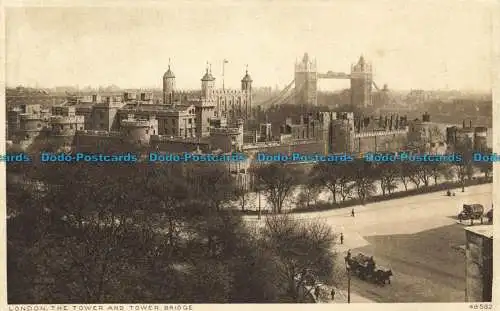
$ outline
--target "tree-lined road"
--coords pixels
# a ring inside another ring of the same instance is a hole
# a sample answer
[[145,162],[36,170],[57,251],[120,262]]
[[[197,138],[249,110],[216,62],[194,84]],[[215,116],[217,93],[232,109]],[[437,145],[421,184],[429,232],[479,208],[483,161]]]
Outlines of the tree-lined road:
[[[354,254],[359,251],[375,256],[376,263],[394,269],[394,282],[384,288],[353,278],[353,288],[361,295],[380,302],[438,301],[447,302],[459,302],[463,300],[465,282],[464,278],[465,258],[460,246],[465,243],[465,234],[461,225],[457,225],[456,217],[465,203],[479,203],[485,207],[485,213],[492,207],[492,184],[476,186],[466,187],[464,194],[458,189],[455,196],[447,197],[444,192],[430,193],[353,207],[355,211],[355,217],[351,217],[351,208],[347,208],[318,212],[294,214],[296,218],[307,220],[321,220],[332,226],[336,233],[344,233],[344,244],[336,246],[337,250],[344,252],[350,248]],[[247,221],[257,221],[256,216],[246,216]]]

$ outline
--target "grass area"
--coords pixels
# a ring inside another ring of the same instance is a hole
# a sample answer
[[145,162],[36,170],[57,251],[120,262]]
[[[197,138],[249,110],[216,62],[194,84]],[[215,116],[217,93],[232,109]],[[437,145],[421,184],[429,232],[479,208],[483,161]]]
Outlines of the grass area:
[[359,252],[374,256],[376,264],[392,269],[394,274],[391,284],[384,287],[379,286],[360,280],[355,277],[352,278],[352,290],[367,298],[380,302],[463,302],[465,298],[465,254],[461,246],[465,245],[465,233],[462,225],[452,225],[425,231],[415,234],[375,236],[364,237],[370,242],[369,246],[352,250],[353,255]]

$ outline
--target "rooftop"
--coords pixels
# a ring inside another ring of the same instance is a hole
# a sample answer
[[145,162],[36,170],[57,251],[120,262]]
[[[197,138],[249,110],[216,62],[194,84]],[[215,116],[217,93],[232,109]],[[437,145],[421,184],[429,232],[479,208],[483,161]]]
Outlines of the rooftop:
[[493,239],[493,225],[476,225],[478,226],[474,226],[466,227],[465,230],[476,234],[482,236],[492,239]]
[[127,104],[126,106],[121,109],[123,109],[127,110],[148,111],[154,112],[155,111],[179,112],[181,112],[185,111],[191,107],[191,105],[177,105],[173,106],[167,105],[155,105],[157,104],[145,105]]

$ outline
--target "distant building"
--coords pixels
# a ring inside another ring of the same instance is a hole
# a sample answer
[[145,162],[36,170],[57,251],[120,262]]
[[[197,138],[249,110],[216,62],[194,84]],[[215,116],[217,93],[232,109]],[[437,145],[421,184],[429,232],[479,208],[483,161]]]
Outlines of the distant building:
[[463,148],[463,147],[472,149],[476,151],[485,151],[488,147],[487,136],[488,138],[488,128],[480,126],[474,128],[470,120],[468,124],[464,119],[462,128],[455,126],[447,128],[446,134],[447,140],[449,144],[459,148]]
[[466,281],[465,298],[466,302],[492,302],[493,272],[493,225],[481,225],[477,226],[466,227]]
[[295,67],[295,76],[294,78],[296,91],[295,92],[295,104],[301,104],[311,106],[317,106],[317,88],[318,80],[317,65],[316,60],[310,59],[308,53],[305,53],[301,62],[296,62]]
[[217,118],[227,118],[231,124],[235,124],[240,119],[246,120],[251,117],[252,99],[252,79],[247,70],[241,81],[241,90],[221,89],[215,89],[215,77],[211,74],[211,69],[207,66],[205,74],[201,80],[201,91],[176,90],[175,75],[169,66],[163,77],[163,104],[170,106],[180,103],[184,104],[187,101],[198,101],[197,110],[199,114],[198,127],[202,136],[207,136],[209,131],[209,123],[208,119]]
[[350,77],[351,83],[351,106],[356,107],[366,108],[372,106],[372,90],[373,78],[372,65],[366,61],[362,55],[357,63],[351,66],[351,73]]

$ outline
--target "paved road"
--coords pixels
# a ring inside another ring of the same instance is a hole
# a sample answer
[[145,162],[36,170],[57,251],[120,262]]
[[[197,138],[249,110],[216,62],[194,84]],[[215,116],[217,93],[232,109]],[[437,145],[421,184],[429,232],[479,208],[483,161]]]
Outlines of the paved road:
[[[322,289],[325,293],[319,299],[318,303],[348,303],[348,294],[346,290],[335,287],[335,295],[333,300],[330,294],[332,287],[327,286],[322,284]],[[374,301],[361,296],[351,291],[350,298],[350,303],[373,303]],[[308,286],[306,288],[311,291],[314,297],[314,289]]]
[[[463,204],[468,203],[476,203],[483,204],[488,211],[492,204],[492,184],[467,187],[464,193],[457,189],[455,197],[447,197],[444,192],[439,192],[414,196],[382,202],[374,203],[363,206],[354,206],[355,217],[350,217],[351,208],[309,213],[295,214],[295,218],[307,220],[321,220],[332,226],[337,233],[344,232],[344,244],[336,247],[338,251],[344,252],[348,249],[362,248],[367,249],[373,248],[369,241],[373,236],[396,235],[413,235],[421,232],[452,225],[457,223],[456,216],[460,211]],[[449,246],[449,240],[443,240],[438,242],[443,244],[443,248]],[[405,264],[422,265],[418,262],[411,263],[412,254]],[[246,219],[250,221],[257,221],[256,216],[247,216]],[[424,288],[431,287],[428,283]]]
[[[377,235],[412,234],[456,223],[455,217],[461,210],[463,203],[476,203],[483,204],[487,211],[492,205],[492,184],[486,184],[468,187],[464,193],[457,191],[455,197],[447,197],[444,192],[436,192],[369,204],[362,206],[354,206],[355,217],[351,217],[351,208],[345,208],[318,212],[294,214],[297,219],[324,221],[333,227],[336,232],[344,234],[344,245],[338,247],[344,250],[362,247],[369,244],[363,237]],[[257,221],[257,216],[244,216],[248,221]]]

